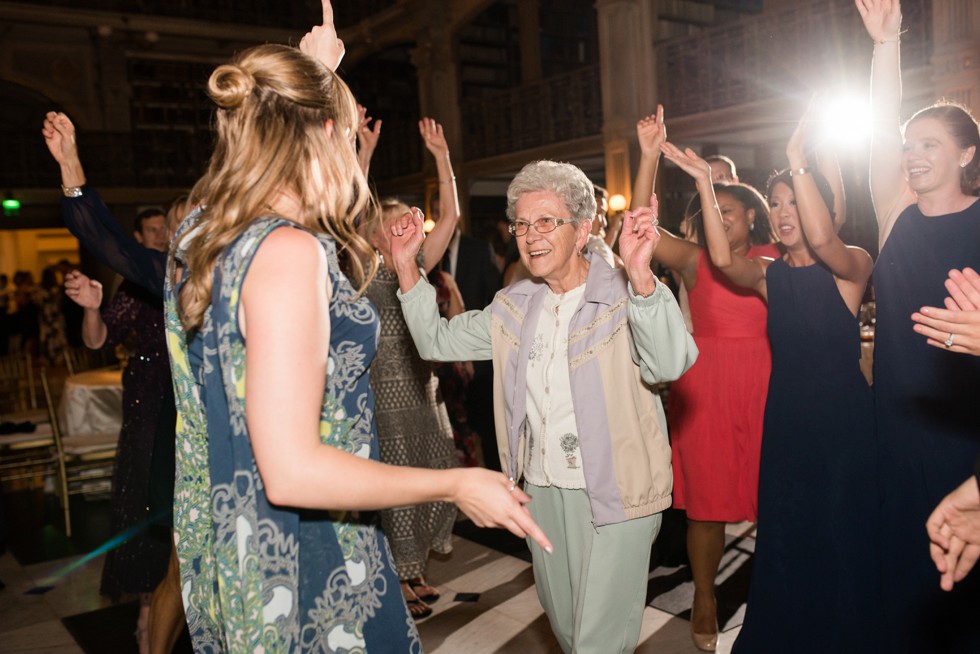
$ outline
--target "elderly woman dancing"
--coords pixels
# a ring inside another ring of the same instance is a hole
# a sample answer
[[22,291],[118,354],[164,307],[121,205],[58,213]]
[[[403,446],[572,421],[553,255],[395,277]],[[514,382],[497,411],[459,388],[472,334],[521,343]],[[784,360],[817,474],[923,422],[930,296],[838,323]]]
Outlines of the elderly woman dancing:
[[551,556],[529,541],[538,595],[564,652],[632,652],[638,642],[651,546],[661,524],[660,512],[669,506],[672,480],[663,409],[653,384],[676,379],[692,365],[698,352],[670,291],[655,279],[649,263],[659,240],[656,203],[626,214],[619,248],[626,270],[615,270],[599,257],[582,254],[596,209],[593,187],[582,171],[569,164],[541,161],[527,165],[509,185],[507,214],[524,264],[535,278],[518,282],[500,291],[487,309],[465,313],[449,321],[439,318],[433,288],[421,278],[414,258],[424,238],[420,212],[406,214],[392,226],[392,249],[406,321],[423,358],[446,361],[492,359],[498,447],[504,471],[516,480],[523,477],[531,514],[556,545]]

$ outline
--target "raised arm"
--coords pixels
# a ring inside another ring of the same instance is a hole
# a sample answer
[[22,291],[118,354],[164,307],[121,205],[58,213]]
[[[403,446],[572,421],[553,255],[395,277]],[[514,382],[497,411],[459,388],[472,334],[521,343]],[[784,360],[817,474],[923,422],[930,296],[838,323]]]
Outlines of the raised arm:
[[868,280],[872,271],[873,263],[869,254],[861,248],[847,246],[840,238],[830,215],[830,211],[822,197],[812,174],[799,172],[808,169],[805,145],[810,124],[808,110],[800,120],[787,145],[787,155],[791,172],[795,171],[791,178],[802,229],[810,246],[818,258],[827,265],[836,277],[850,283],[853,288],[847,289],[844,299],[853,312],[859,307]]
[[915,202],[915,197],[908,185],[901,167],[902,139],[899,129],[901,100],[900,37],[902,15],[899,0],[854,0],[869,35],[874,43],[871,86],[871,106],[874,129],[871,148],[870,186],[879,228],[879,246],[883,246],[899,214],[909,205]]
[[300,230],[285,228],[274,230],[259,247],[243,284],[239,314],[243,336],[247,333],[245,401],[247,425],[256,463],[271,503],[286,506],[321,509],[369,510],[437,501],[453,501],[480,526],[503,526],[522,538],[527,534],[550,552],[550,544],[522,504],[531,500],[500,473],[479,469],[432,470],[387,465],[348,453],[320,441],[320,420],[329,352],[330,313],[329,302],[330,287],[325,253],[314,237]]
[[86,276],[75,269],[65,276],[65,292],[70,299],[83,308],[82,337],[84,344],[91,349],[99,349],[105,344],[107,337],[107,327],[101,316],[100,309],[103,297],[103,288],[101,283]]
[[42,131],[47,147],[60,168],[64,195],[61,201],[62,216],[66,226],[84,248],[97,257],[99,261],[127,279],[162,298],[167,254],[143,247],[122,228],[93,188],[88,186],[77,149],[74,126],[64,113],[48,112]]
[[658,104],[656,113],[642,118],[636,125],[637,136],[641,154],[639,164],[632,191],[631,209],[639,209],[647,199],[653,195],[661,151],[661,146],[666,140],[666,129],[664,118],[663,106]]
[[399,280],[398,296],[402,303],[402,312],[419,353],[423,359],[433,361],[461,361],[486,360],[491,358],[490,318],[490,306],[482,310],[467,311],[448,321],[439,315],[435,290],[422,277],[416,264],[417,254],[425,237],[421,213],[416,209],[392,222],[390,226],[391,257]]
[[357,133],[358,148],[357,153],[358,162],[364,176],[367,178],[371,161],[379,140],[382,122],[380,119],[374,121],[373,127],[371,124],[372,118],[366,115],[367,108],[358,104],[359,117],[359,121]]
[[712,183],[710,165],[689,148],[682,151],[674,145],[666,141],[662,147],[664,156],[694,178],[700,195],[707,250],[712,263],[737,285],[756,290],[766,298],[765,269],[768,264],[766,260],[748,258],[732,252]]
[[423,118],[419,123],[420,133],[427,149],[435,158],[438,175],[439,197],[439,218],[435,226],[428,236],[424,256],[424,265],[426,272],[432,271],[442,259],[451,240],[459,220],[460,210],[455,177],[451,162],[449,150],[441,125],[431,118]]
[[301,38],[299,49],[306,54],[321,62],[332,71],[336,71],[345,53],[345,47],[343,41],[338,37],[334,23],[333,10],[331,0],[322,0],[322,24],[315,26]]
[[[662,145],[666,139],[666,127],[664,122],[662,105],[658,105],[657,112],[638,121],[636,129],[641,152],[640,164],[634,182],[631,203],[631,210],[637,210],[644,206],[644,202],[654,195],[654,185],[659,163]],[[697,245],[676,237],[662,228],[658,227],[658,232],[661,238],[653,252],[652,259],[658,263],[681,275],[688,287],[693,286],[700,249]]]
[[648,206],[625,212],[619,244],[631,291],[628,312],[636,358],[639,362],[643,379],[650,384],[676,380],[693,365],[698,353],[672,293],[656,279],[651,270],[652,257],[662,239],[657,227],[658,204],[656,196],[652,195]]

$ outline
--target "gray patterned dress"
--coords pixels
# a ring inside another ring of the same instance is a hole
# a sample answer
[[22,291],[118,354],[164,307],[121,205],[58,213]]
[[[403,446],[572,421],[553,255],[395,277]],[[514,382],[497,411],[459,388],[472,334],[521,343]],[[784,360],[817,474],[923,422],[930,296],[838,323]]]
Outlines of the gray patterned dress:
[[[365,293],[377,309],[381,322],[377,356],[371,366],[371,385],[374,390],[381,461],[389,464],[434,469],[444,469],[458,466],[452,430],[432,364],[421,359],[405,322],[397,295],[398,283],[397,276],[382,266]],[[430,549],[443,554],[450,552],[452,531],[456,510],[454,505],[447,503],[431,503],[381,511],[383,529],[390,543],[399,578],[403,581],[424,575]]]
[[[358,654],[421,652],[420,639],[403,599],[383,534],[370,522],[352,512],[293,509],[269,504],[255,462],[245,419],[245,344],[238,327],[238,299],[249,263],[265,237],[275,228],[296,226],[284,220],[271,218],[255,222],[218,258],[212,300],[201,329],[188,341],[178,319],[172,266],[166,278],[166,321],[178,412],[174,519],[185,613],[196,652],[322,652]],[[366,372],[376,349],[377,314],[367,300],[359,297],[339,269],[334,241],[325,235],[317,235],[326,252],[331,286],[329,361],[320,426],[322,443],[363,457],[377,459],[372,396]],[[194,215],[185,220],[175,242],[198,221]],[[184,268],[184,280],[194,273]]]

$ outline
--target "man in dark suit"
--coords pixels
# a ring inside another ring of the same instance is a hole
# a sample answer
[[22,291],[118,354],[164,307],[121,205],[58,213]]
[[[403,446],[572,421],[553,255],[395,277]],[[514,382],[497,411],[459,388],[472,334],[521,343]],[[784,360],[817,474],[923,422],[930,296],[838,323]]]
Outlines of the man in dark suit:
[[460,291],[466,310],[482,309],[490,304],[495,294],[500,288],[500,272],[494,261],[492,248],[488,242],[465,235],[457,228],[442,261],[442,270],[452,275]]

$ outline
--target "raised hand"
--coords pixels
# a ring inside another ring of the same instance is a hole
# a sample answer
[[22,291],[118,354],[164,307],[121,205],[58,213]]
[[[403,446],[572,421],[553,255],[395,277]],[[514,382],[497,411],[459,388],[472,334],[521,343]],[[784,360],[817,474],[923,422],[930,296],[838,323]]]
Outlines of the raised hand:
[[619,241],[619,251],[629,278],[636,293],[645,296],[650,294],[656,289],[656,283],[650,266],[653,254],[660,239],[660,234],[657,229],[659,208],[657,198],[654,193],[650,198],[650,205],[625,212],[623,216],[623,226]]
[[314,26],[302,38],[298,47],[301,51],[319,61],[332,71],[336,70],[345,53],[345,48],[343,42],[337,35],[334,23],[332,4],[330,0],[322,0],[322,25]]
[[71,164],[79,162],[75,134],[75,128],[71,121],[64,113],[56,112],[47,112],[42,129],[45,142],[55,161],[61,165]]
[[658,104],[656,113],[643,118],[637,122],[636,128],[639,145],[642,153],[649,156],[658,156],[660,152],[661,146],[666,140],[666,127],[664,121],[664,117],[663,106]]
[[444,135],[442,126],[433,119],[426,117],[419,121],[419,131],[427,149],[432,155],[438,159],[448,155],[449,149]]
[[902,18],[899,0],[855,0],[855,4],[862,19],[869,35],[876,42],[896,41],[899,37]]
[[700,189],[702,184],[711,184],[711,169],[709,164],[690,148],[686,148],[683,151],[679,148],[671,143],[665,141],[661,147],[664,157],[668,160],[672,162],[694,178]]
[[85,309],[92,309],[97,310],[101,305],[103,297],[103,287],[101,283],[88,277],[77,270],[68,273],[65,278],[65,291],[67,296],[77,304]]
[[417,207],[412,207],[410,211],[393,221],[389,228],[390,248],[393,267],[398,273],[418,268],[416,261],[418,253],[425,238],[425,233],[423,228],[424,216],[421,210]]
[[374,121],[373,128],[371,125],[372,118],[366,114],[367,110],[364,106],[358,104],[359,119],[357,131],[357,136],[358,146],[357,156],[360,167],[366,177],[373,155],[379,141],[382,121],[379,119]]

